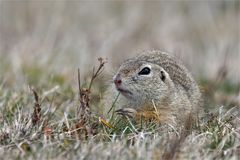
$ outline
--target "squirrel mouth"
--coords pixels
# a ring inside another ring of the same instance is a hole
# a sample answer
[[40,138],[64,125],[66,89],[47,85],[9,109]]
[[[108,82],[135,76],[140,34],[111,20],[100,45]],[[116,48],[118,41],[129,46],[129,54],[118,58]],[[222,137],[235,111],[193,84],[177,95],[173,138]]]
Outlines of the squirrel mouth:
[[128,96],[133,95],[131,94],[133,93],[128,90],[118,86],[119,87],[116,87],[117,90],[126,97],[130,97]]

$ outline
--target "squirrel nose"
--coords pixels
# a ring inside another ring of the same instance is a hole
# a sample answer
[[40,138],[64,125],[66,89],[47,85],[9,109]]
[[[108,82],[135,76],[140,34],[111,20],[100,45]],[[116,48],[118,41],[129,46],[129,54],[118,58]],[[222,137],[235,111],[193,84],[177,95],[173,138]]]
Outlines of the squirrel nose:
[[116,86],[117,86],[121,85],[122,81],[120,75],[118,73],[114,78],[114,82]]

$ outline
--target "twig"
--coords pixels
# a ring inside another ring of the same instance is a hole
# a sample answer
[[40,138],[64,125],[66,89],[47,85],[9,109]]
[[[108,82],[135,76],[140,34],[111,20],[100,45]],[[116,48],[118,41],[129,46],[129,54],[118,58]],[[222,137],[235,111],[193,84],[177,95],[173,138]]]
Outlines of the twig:
[[93,71],[92,77],[89,85],[88,90],[91,90],[92,84],[95,78],[101,74],[103,70],[104,64],[105,66],[106,61],[103,61],[103,58],[99,57],[101,58],[98,58],[98,60],[100,63],[100,64],[96,72],[93,72],[95,71],[95,67],[93,67]]
[[[81,88],[80,73],[80,69],[78,69],[78,81],[79,91],[79,95],[80,107],[78,107],[77,114],[77,115],[81,117],[81,119],[84,119],[84,117],[88,119],[87,117],[90,115],[90,104],[89,106],[90,101],[90,97],[91,89],[93,82],[96,78],[97,77],[102,73],[104,65],[106,62],[105,60],[104,62],[102,58],[98,58],[98,60],[100,63],[96,72],[94,67],[93,70],[91,80],[88,89],[84,88]],[[78,114],[82,113],[81,114],[81,115]]]

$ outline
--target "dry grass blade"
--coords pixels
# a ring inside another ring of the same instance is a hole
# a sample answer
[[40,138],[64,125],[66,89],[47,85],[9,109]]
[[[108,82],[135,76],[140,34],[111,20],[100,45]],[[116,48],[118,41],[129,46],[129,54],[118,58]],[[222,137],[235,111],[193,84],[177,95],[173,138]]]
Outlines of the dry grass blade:
[[104,58],[98,58],[99,63],[100,63],[96,72],[95,73],[95,69],[93,67],[93,71],[90,83],[88,89],[84,88],[81,88],[80,74],[80,70],[78,68],[78,79],[79,91],[79,95],[80,107],[78,111],[78,116],[80,112],[84,112],[81,114],[84,114],[86,112],[90,112],[90,98],[91,88],[94,80],[102,73],[104,65],[107,62],[102,59]]
[[80,69],[78,69],[78,79],[79,95],[79,99],[80,105],[77,109],[77,117],[78,121],[75,125],[74,130],[78,131],[79,135],[84,135],[88,136],[89,130],[94,130],[90,123],[91,115],[90,100],[90,96],[92,85],[95,79],[102,73],[104,65],[107,62],[102,59],[104,58],[98,58],[99,63],[100,63],[95,73],[95,68],[93,68],[93,70],[91,80],[88,88],[83,88],[81,87],[80,74]]
[[34,106],[34,110],[32,116],[32,121],[33,125],[35,125],[40,121],[41,115],[41,106],[39,102],[39,97],[37,93],[34,89],[31,89],[33,93],[35,100]]
[[81,99],[81,84],[80,77],[81,79],[80,74],[80,69],[78,67],[78,79],[79,93],[79,99]]
[[113,126],[104,119],[100,117],[99,118],[99,123],[100,121],[103,125],[109,127],[107,128],[115,129]]
[[47,120],[45,121],[44,121],[42,130],[44,134],[46,137],[47,138],[49,139],[51,136],[53,132],[52,128],[50,128],[50,127]]
[[95,73],[95,68],[93,68],[93,72],[89,86],[88,90],[91,90],[92,84],[95,78],[97,77],[102,73],[104,65],[105,65],[106,61],[102,60],[104,59],[100,57],[101,58],[98,58],[99,63],[100,63],[98,68],[96,72]]

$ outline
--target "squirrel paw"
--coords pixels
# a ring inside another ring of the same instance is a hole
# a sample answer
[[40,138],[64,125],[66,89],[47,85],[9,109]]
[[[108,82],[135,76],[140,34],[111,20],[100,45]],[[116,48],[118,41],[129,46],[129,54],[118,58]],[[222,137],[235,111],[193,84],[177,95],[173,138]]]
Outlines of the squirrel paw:
[[131,108],[121,108],[123,109],[119,109],[115,111],[117,114],[130,118],[134,118],[136,116],[137,112],[135,109]]

